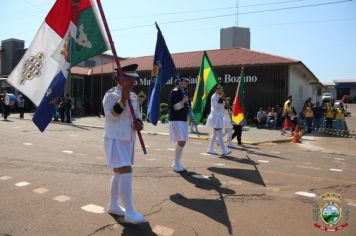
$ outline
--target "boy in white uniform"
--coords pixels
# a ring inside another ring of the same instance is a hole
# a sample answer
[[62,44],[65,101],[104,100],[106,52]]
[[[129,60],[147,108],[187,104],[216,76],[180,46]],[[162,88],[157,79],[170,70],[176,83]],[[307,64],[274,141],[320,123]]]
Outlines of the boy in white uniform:
[[[145,221],[143,216],[134,210],[132,203],[132,167],[134,160],[134,150],[136,137],[135,130],[142,130],[143,126],[141,115],[139,111],[139,106],[136,94],[132,92],[135,79],[139,77],[136,71],[138,64],[133,64],[122,68],[125,79],[118,82],[117,86],[107,91],[103,99],[103,104],[105,115],[104,140],[104,147],[106,155],[108,168],[113,169],[113,175],[110,189],[111,195],[108,207],[108,213],[124,216],[127,223],[139,224]],[[131,99],[137,120],[134,126],[127,99]],[[120,198],[126,208],[121,207],[118,202]]]
[[216,142],[216,137],[222,152],[222,156],[229,155],[232,151],[226,148],[225,148],[223,140],[223,133],[222,129],[224,128],[224,124],[223,120],[225,107],[224,99],[225,95],[223,89],[220,85],[218,85],[214,94],[212,95],[211,100],[211,109],[210,113],[208,117],[206,126],[209,127],[213,128],[211,137],[210,138],[210,142],[209,147],[207,153],[216,155],[217,153],[214,148],[214,146]]

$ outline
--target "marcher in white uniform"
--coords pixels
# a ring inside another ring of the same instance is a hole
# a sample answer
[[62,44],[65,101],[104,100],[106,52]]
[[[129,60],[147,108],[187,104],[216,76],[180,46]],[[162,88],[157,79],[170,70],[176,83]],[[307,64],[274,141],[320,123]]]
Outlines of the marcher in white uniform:
[[175,150],[175,157],[174,161],[172,165],[173,170],[177,172],[183,172],[187,170],[181,163],[183,149],[188,139],[188,128],[187,119],[189,112],[187,103],[189,102],[187,90],[186,90],[189,84],[189,80],[188,76],[183,75],[175,80],[176,87],[170,92],[169,99],[169,121],[170,140],[177,143]]
[[225,107],[223,120],[224,124],[224,137],[227,136],[227,144],[229,148],[236,148],[236,147],[232,142],[232,137],[233,127],[231,117],[230,101],[231,99],[230,97],[226,97],[225,100]]
[[225,148],[223,140],[223,133],[222,129],[224,128],[224,123],[223,119],[224,115],[224,108],[225,104],[223,98],[224,100],[225,95],[223,91],[223,88],[219,85],[218,85],[214,94],[212,95],[211,100],[211,109],[210,113],[208,117],[206,126],[209,127],[213,128],[210,140],[209,148],[208,149],[208,153],[216,155],[217,153],[214,148],[214,146],[216,142],[216,138],[221,149],[222,153],[223,156],[231,153],[231,150]]
[[[134,210],[132,203],[132,167],[134,160],[135,134],[135,130],[142,130],[143,125],[136,94],[132,92],[135,79],[139,76],[136,72],[138,64],[134,64],[122,68],[126,80],[120,80],[117,85],[106,93],[103,99],[103,104],[105,115],[104,140],[104,147],[106,155],[108,167],[114,171],[110,188],[111,195],[108,207],[108,212],[116,215],[125,216],[125,222],[136,224],[144,222],[144,217]],[[133,126],[132,118],[127,100],[130,96],[136,116],[138,122]],[[124,203],[125,209],[119,205],[119,198]]]

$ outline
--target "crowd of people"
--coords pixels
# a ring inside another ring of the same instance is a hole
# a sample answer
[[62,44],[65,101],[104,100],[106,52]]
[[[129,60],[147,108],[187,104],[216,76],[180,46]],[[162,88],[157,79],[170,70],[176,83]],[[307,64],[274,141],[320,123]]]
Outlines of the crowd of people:
[[58,121],[60,120],[62,122],[71,123],[72,115],[72,101],[67,93],[64,97],[59,98],[58,102],[56,105],[56,111],[54,115],[54,121]]
[[0,107],[2,114],[3,120],[6,121],[8,120],[8,116],[10,115],[10,111],[13,110],[17,109],[17,110],[19,113],[19,118],[22,119],[24,118],[25,96],[20,93],[19,93],[16,98],[13,94],[8,93],[7,90],[4,90],[3,93],[0,93]]
[[[289,130],[293,136],[293,134],[295,129],[298,124],[302,127],[306,128],[307,133],[310,133],[321,128],[332,129],[336,129],[342,131],[346,129],[345,120],[346,113],[342,102],[340,102],[338,106],[334,106],[334,101],[325,101],[321,103],[319,102],[313,103],[310,97],[305,101],[301,112],[298,114],[296,110],[292,105],[292,96],[290,95],[282,107],[277,105],[274,107],[260,108],[253,120],[254,124],[257,128],[281,128],[281,134],[284,135]],[[333,124],[335,119],[335,126]]]

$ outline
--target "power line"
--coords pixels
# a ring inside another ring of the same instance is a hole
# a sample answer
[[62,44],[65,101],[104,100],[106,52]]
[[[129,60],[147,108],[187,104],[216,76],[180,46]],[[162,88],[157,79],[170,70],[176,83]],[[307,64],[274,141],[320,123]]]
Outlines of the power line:
[[124,17],[111,17],[108,19],[128,19],[137,18],[152,17],[163,16],[170,15],[168,16],[175,15],[186,14],[193,13],[208,12],[213,11],[215,12],[221,10],[228,10],[241,8],[252,7],[265,6],[290,3],[297,2],[306,1],[308,0],[289,0],[287,1],[282,1],[265,3],[255,4],[242,5],[236,6],[219,8],[207,9],[192,10],[186,11],[179,11],[169,12],[158,14],[154,14],[140,15]]
[[[340,0],[342,1],[338,1],[330,2],[313,4],[297,6],[289,7],[278,8],[261,10],[256,11],[244,12],[238,13],[238,15],[244,15],[261,13],[268,12],[278,11],[296,9],[304,8],[321,6],[337,4],[348,2],[350,2],[353,0]],[[189,22],[202,20],[209,19],[226,17],[231,16],[236,16],[236,14],[223,14],[225,15],[220,15],[204,17],[185,19],[172,21],[162,22],[161,21],[160,25],[168,24],[172,24],[185,22]],[[147,25],[142,25],[127,27],[114,29],[110,31],[124,30],[128,30],[140,28],[150,27],[153,25],[151,24],[145,24]]]

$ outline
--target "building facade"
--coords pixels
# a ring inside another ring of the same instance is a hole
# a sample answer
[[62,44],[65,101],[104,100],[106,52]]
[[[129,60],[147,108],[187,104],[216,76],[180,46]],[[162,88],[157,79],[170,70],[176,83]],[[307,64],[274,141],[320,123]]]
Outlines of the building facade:
[[[220,83],[224,86],[227,96],[234,98],[238,83],[240,80],[241,67],[244,66],[245,84],[245,99],[246,111],[251,116],[255,116],[260,106],[265,108],[270,107],[281,106],[284,102],[290,93],[293,97],[293,105],[299,113],[305,100],[310,96],[315,102],[320,97],[322,85],[315,76],[301,61],[254,51],[242,48],[231,48],[229,49],[209,50],[207,53],[209,57]],[[72,97],[76,99],[76,107],[83,114],[97,114],[102,111],[101,102],[104,93],[114,85],[115,67],[113,62],[92,68],[78,67],[72,68],[70,81],[71,87],[70,92]],[[137,81],[135,88],[135,92],[141,96],[143,111],[146,112],[152,65],[153,63],[153,56],[147,56],[145,57],[132,58],[122,61],[122,66],[134,63],[139,65],[138,69],[140,77]],[[178,53],[172,55],[179,74],[188,74],[191,78],[191,84],[189,90],[190,97],[193,97],[196,84],[203,51],[194,52]],[[162,89],[161,101],[165,104],[168,100],[169,91],[174,87],[172,78]]]

